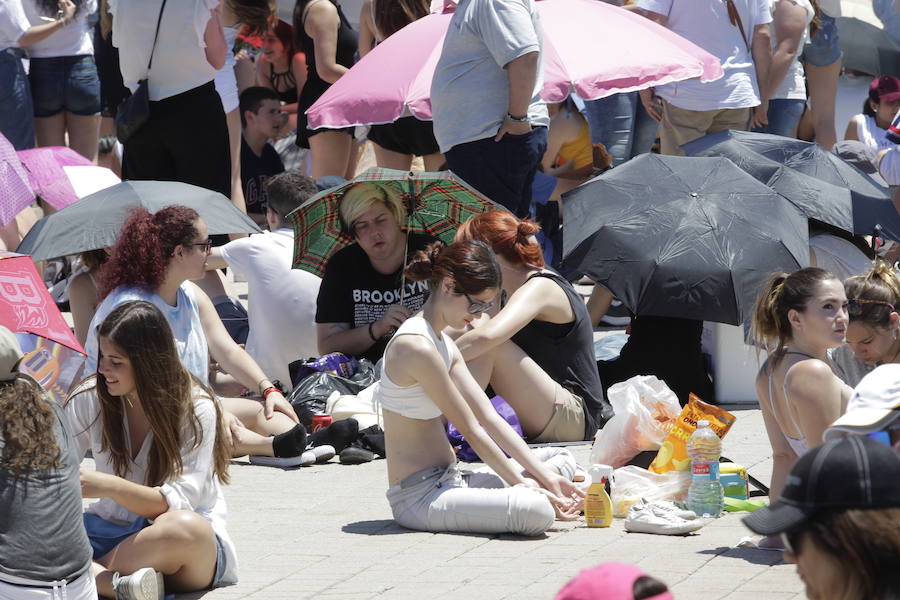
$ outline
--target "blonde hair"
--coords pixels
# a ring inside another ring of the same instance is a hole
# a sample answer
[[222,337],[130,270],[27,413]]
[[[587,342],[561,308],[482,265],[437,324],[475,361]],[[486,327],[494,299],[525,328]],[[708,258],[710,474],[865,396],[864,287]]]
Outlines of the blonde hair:
[[402,200],[397,192],[388,186],[372,182],[359,182],[348,189],[341,199],[339,207],[341,220],[346,230],[352,233],[353,224],[360,216],[372,208],[376,202],[381,202],[395,218],[402,229],[406,226],[405,212]]

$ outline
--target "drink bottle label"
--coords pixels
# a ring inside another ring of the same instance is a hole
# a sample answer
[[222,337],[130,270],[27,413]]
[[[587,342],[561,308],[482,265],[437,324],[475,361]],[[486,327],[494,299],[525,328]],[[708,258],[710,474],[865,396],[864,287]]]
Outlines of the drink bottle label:
[[711,462],[697,461],[692,464],[692,479],[700,479],[719,480],[719,462]]

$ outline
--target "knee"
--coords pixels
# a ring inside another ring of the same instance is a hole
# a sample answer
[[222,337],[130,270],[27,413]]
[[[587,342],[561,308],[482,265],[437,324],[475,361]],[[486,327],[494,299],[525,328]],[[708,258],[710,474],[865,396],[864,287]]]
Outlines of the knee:
[[210,523],[203,517],[195,512],[187,510],[179,510],[161,514],[154,522],[153,526],[165,540],[167,543],[176,544],[184,547],[185,545],[201,547],[209,543],[214,543],[215,535]]
[[510,499],[511,527],[511,533],[519,534],[527,536],[537,536],[548,530],[553,524],[555,520],[555,512],[548,498],[541,493],[522,486],[516,486],[511,489],[512,494]]

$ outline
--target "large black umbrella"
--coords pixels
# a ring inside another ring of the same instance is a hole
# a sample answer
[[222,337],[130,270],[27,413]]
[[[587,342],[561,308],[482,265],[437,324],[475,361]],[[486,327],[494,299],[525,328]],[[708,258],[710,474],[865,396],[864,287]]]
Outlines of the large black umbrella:
[[891,75],[900,78],[900,44],[881,28],[856,18],[841,17],[836,19],[841,48],[843,52],[842,64],[845,68],[854,70],[874,76],[883,75]]
[[883,236],[893,240],[900,240],[900,216],[891,201],[889,190],[875,182],[872,178],[838,156],[813,143],[775,135],[731,130],[716,132],[682,146],[688,156],[725,157],[758,180],[766,184],[797,206],[808,217],[860,235],[871,235],[879,225]]
[[775,271],[794,271],[809,262],[807,220],[800,212],[771,189],[752,178],[726,159],[678,157],[647,154],[639,156],[563,195],[564,218],[563,245],[564,267],[567,272],[584,274],[606,287],[635,314],[693,319],[738,324],[748,318],[763,282]]
[[153,213],[169,205],[182,205],[196,210],[207,226],[210,234],[260,233],[259,227],[220,193],[186,183],[162,181],[125,181],[87,196],[55,213],[40,219],[32,228],[19,245],[17,252],[31,255],[34,261],[38,261],[112,246],[131,210],[140,206]]

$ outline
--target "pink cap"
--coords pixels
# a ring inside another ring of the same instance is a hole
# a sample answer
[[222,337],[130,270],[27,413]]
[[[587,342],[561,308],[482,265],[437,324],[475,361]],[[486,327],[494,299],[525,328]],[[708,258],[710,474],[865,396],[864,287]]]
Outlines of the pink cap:
[[886,75],[882,75],[874,79],[871,83],[869,89],[869,98],[874,102],[886,101],[889,102],[900,99],[900,80],[894,77]]
[[[590,569],[583,570],[563,587],[557,594],[555,600],[634,600],[633,591],[634,582],[640,577],[649,575],[634,565],[622,563],[609,562]],[[646,600],[674,600],[672,594],[667,591]]]

